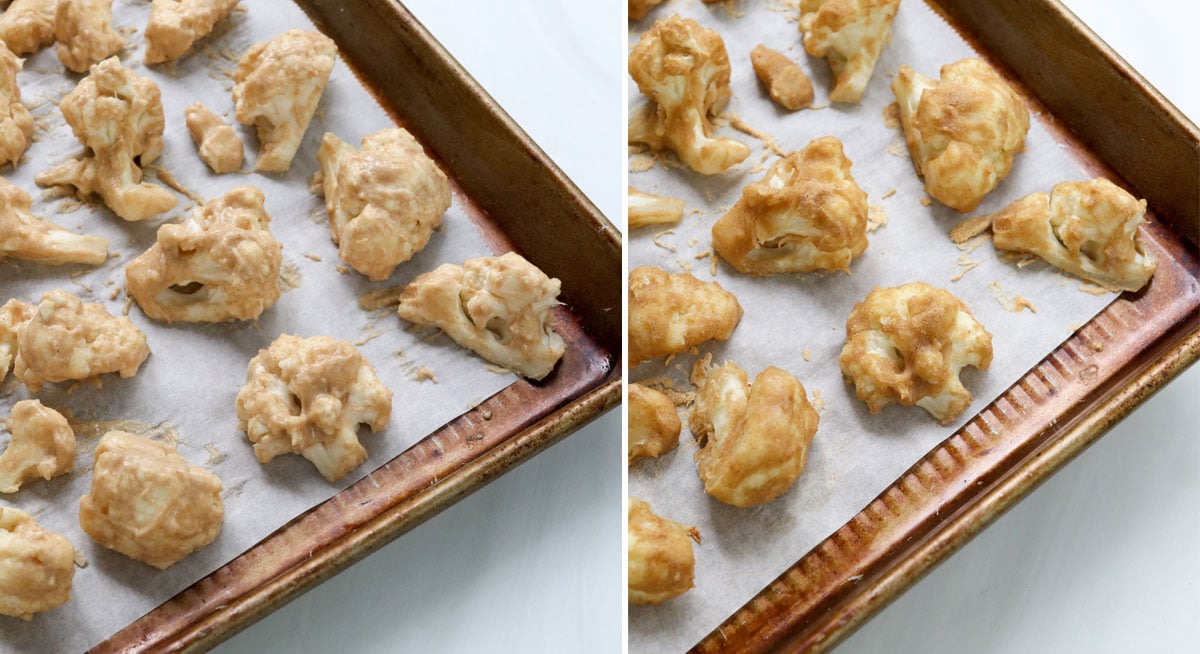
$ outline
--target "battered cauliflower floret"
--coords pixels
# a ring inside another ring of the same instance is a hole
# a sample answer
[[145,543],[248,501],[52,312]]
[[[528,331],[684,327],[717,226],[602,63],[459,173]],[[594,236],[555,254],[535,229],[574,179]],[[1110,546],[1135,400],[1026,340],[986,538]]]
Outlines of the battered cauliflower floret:
[[0,383],[5,379],[16,355],[19,329],[27,322],[31,320],[37,310],[36,306],[13,299],[0,306]]
[[685,592],[694,586],[694,555],[692,541],[700,542],[700,533],[695,529],[653,514],[648,502],[629,496],[629,508],[627,516],[628,542],[628,599],[631,604],[659,604]]
[[922,407],[944,425],[955,419],[974,399],[959,380],[960,371],[967,365],[986,370],[992,361],[991,335],[975,319],[963,302],[948,292],[920,281],[893,288],[877,288],[852,310],[846,324],[847,340],[839,358],[840,367],[848,382],[855,384],[857,396],[866,403],[870,413],[877,413],[891,402]]
[[23,61],[0,43],[0,165],[11,162],[15,166],[31,142],[33,126],[31,114],[21,100],[20,90],[17,84],[17,73],[21,70]]
[[190,217],[182,223],[164,225],[158,229],[156,244],[126,266],[125,274],[128,293],[150,318],[170,322],[214,322],[255,319],[280,298],[279,276],[282,246],[269,231],[270,216],[265,212],[263,192],[256,188],[244,186],[232,189],[227,194],[194,209]]
[[681,353],[708,340],[727,340],[740,320],[743,311],[735,297],[715,282],[703,282],[688,273],[669,273],[653,266],[641,266],[631,271],[629,280],[628,319],[628,354],[630,366],[666,355]]
[[677,223],[682,219],[685,203],[683,199],[650,194],[628,187],[628,206],[627,217],[628,229],[634,229],[654,225]]
[[243,124],[255,126],[261,147],[254,170],[269,172],[286,172],[316,111],[318,103],[336,61],[337,50],[334,42],[319,32],[292,29],[271,40],[254,45],[240,60],[233,75],[233,96],[237,120]]
[[826,59],[835,76],[834,86],[829,95],[831,102],[859,103],[872,74],[884,45],[890,41],[892,22],[901,0],[801,0],[799,27],[805,34],[803,44],[808,54]]
[[74,463],[76,444],[74,433],[67,421],[60,413],[43,405],[37,400],[23,400],[14,405],[9,422],[9,430],[12,435],[9,445],[0,456],[0,493],[16,493],[23,483],[39,478],[48,480],[71,471]]
[[56,0],[14,0],[0,17],[0,38],[16,55],[26,55],[37,51],[54,42],[55,16]]
[[934,81],[902,65],[891,86],[899,107],[901,124],[916,171],[924,177],[925,189],[931,196],[959,212],[970,212],[1010,173],[1015,155],[1024,150],[1024,140],[1029,127],[1029,113],[1020,99],[1004,80],[988,65],[979,59],[970,58],[941,67],[941,81]]
[[14,508],[0,506],[0,614],[31,620],[34,614],[59,607],[69,600],[75,565],[75,549],[65,537],[41,527],[31,515]]
[[825,270],[849,271],[849,263],[867,248],[868,198],[851,176],[851,161],[844,155],[841,142],[836,137],[828,136],[813,140],[804,150],[792,153],[773,164],[762,181],[746,185],[740,199],[712,228],[714,251],[742,273],[758,275]]
[[140,221],[174,208],[178,199],[166,188],[142,182],[143,172],[141,167],[154,161],[162,151],[164,120],[159,88],[152,80],[137,76],[113,57],[93,66],[90,73],[58,105],[78,140],[88,149],[82,157],[67,161],[36,176],[35,181],[42,186],[66,185],[75,187],[82,199],[95,192],[120,217],[129,221]]
[[147,65],[171,61],[180,57],[198,40],[210,33],[216,24],[228,16],[238,4],[238,0],[153,0],[149,19],[145,32],[146,49],[144,58]]
[[237,171],[241,168],[244,158],[243,143],[231,127],[201,103],[197,102],[185,109],[186,125],[199,150],[199,156],[215,173],[220,174]]
[[57,0],[55,11],[54,36],[58,42],[57,52],[60,62],[68,69],[78,73],[86,72],[91,66],[116,54],[124,45],[124,40],[112,25],[112,0]]
[[638,383],[630,383],[628,387],[628,460],[630,464],[642,458],[656,457],[677,447],[681,430],[681,422],[673,402],[663,393]]
[[358,426],[365,424],[373,431],[381,431],[390,419],[392,394],[377,378],[372,367],[351,343],[323,336],[305,338],[284,334],[252,359],[247,370],[246,384],[238,394],[236,403],[240,429],[246,430],[258,460],[263,464],[282,454],[300,454],[310,461],[327,481],[336,481],[365,461],[368,454],[358,440]]
[[1089,182],[1068,182],[1055,185],[1050,194],[1035,193],[1018,200],[994,215],[992,225],[995,247],[1002,249],[1032,253],[1065,271],[1113,289],[1136,291],[1143,287],[1154,274],[1158,262],[1144,250],[1138,238],[1138,227],[1143,223],[1146,204],[1106,179],[1099,178]]
[[790,111],[795,111],[811,105],[813,98],[813,88],[810,80],[800,67],[788,57],[759,43],[752,51],[750,56],[752,65],[756,75],[765,86],[771,98],[782,107]]
[[108,258],[108,241],[104,238],[77,234],[31,214],[31,195],[0,177],[0,261],[9,258],[27,260],[48,265],[77,264],[100,265]]
[[201,467],[192,465],[176,452],[175,446],[115,430],[104,434],[96,448],[90,492],[80,499],[79,522],[82,529],[100,545],[160,569],[165,569],[215,540],[221,530],[224,514],[221,496],[222,485],[217,476]]
[[566,349],[565,341],[554,331],[550,318],[551,309],[559,305],[560,280],[550,277],[518,254],[510,252],[498,257],[484,257],[465,260],[463,266],[444,264],[433,271],[418,276],[403,292],[398,311],[400,318],[418,325],[439,327],[459,345],[472,350],[489,361],[531,379],[540,380],[550,373]]
[[387,279],[397,265],[408,260],[425,247],[452,201],[448,179],[412,135],[402,128],[389,128],[362,138],[360,152],[331,133],[325,134],[317,156],[323,179],[323,189],[333,240],[339,247],[339,256],[353,268],[373,281]]
[[650,100],[632,113],[629,126],[629,141],[648,144],[653,149],[674,151],[682,162],[700,174],[717,174],[744,160],[750,153],[749,147],[734,139],[713,137],[709,116],[717,114],[730,100],[730,64],[723,40],[717,32],[702,27],[692,19],[682,19],[678,15],[656,22],[652,29],[644,33],[629,55],[629,71],[641,91]]
[[647,13],[665,0],[628,0],[628,16],[630,20],[639,20],[644,17]]

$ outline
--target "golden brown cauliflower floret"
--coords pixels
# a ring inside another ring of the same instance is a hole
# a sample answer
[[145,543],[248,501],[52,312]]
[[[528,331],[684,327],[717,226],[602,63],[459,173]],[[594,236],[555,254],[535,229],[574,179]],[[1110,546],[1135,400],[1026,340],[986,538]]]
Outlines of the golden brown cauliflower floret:
[[627,192],[628,200],[627,219],[628,229],[635,229],[652,225],[677,223],[682,219],[685,203],[682,199],[651,194],[629,187]]
[[180,224],[167,224],[159,228],[156,243],[126,266],[125,274],[128,292],[150,318],[171,322],[214,322],[255,319],[280,298],[279,276],[282,246],[269,231],[270,218],[263,207],[264,195],[258,188],[244,186],[232,189],[226,195],[195,208],[189,218]]
[[630,383],[628,387],[628,460],[630,464],[642,458],[656,457],[677,447],[682,425],[674,403],[663,393],[638,383]]
[[84,73],[93,65],[119,52],[124,45],[124,40],[112,25],[112,0],[57,0],[55,11],[54,36],[58,42],[57,48],[58,58],[65,67],[77,73]]
[[639,20],[655,7],[662,3],[665,0],[628,0],[628,15],[630,20]]
[[790,111],[795,111],[811,105],[813,98],[813,88],[809,79],[800,67],[788,57],[759,43],[752,51],[750,55],[752,66],[756,75],[765,86],[770,96],[777,104]]
[[653,266],[641,266],[631,271],[629,280],[628,319],[628,354],[630,366],[665,355],[681,353],[708,340],[724,341],[729,338],[741,318],[742,310],[735,297],[715,282],[703,282],[688,273],[669,273]]
[[1050,194],[1035,193],[1018,200],[994,215],[992,226],[996,248],[1032,253],[1065,271],[1113,289],[1135,291],[1143,287],[1154,274],[1157,264],[1153,256],[1144,251],[1138,237],[1138,227],[1143,223],[1146,204],[1106,179],[1100,178],[1089,182],[1068,182],[1055,185]]
[[808,54],[826,59],[835,76],[834,86],[829,95],[831,102],[859,103],[884,45],[890,41],[892,23],[901,0],[801,0],[799,27],[805,34],[803,44]]
[[30,514],[13,508],[0,506],[0,614],[30,620],[34,614],[59,607],[69,600],[74,570],[75,549],[65,537],[41,527]]
[[37,51],[54,42],[55,16],[56,0],[14,0],[0,17],[0,38],[16,55],[26,55]]
[[198,101],[185,110],[185,119],[188,130],[198,147],[200,158],[217,174],[233,172],[240,169],[244,158],[244,150],[242,141],[228,124]]
[[238,4],[238,0],[153,0],[149,20],[145,30],[146,49],[144,58],[146,64],[155,64],[174,60],[183,55],[196,41],[210,33],[216,24],[228,16]]
[[243,124],[255,126],[261,146],[254,170],[269,172],[287,172],[316,111],[318,103],[336,61],[337,51],[335,43],[327,37],[317,32],[292,29],[271,40],[256,44],[241,58],[233,75],[234,82],[233,93],[237,120]]
[[21,100],[20,90],[17,84],[17,73],[21,70],[23,61],[0,43],[0,165],[11,162],[16,165],[32,140],[33,123],[31,114]]
[[760,182],[746,185],[740,200],[712,228],[714,251],[740,271],[752,275],[763,275],[820,270],[837,270],[849,272],[849,263],[868,247],[866,235],[868,210],[867,197],[851,176],[851,162],[843,153],[841,141],[829,135],[812,141],[804,150],[792,153],[775,163]]
[[224,514],[221,492],[222,485],[217,476],[201,467],[192,465],[176,452],[175,446],[115,430],[104,434],[96,448],[90,492],[80,499],[79,522],[82,529],[100,545],[160,569],[165,569],[215,540],[221,530]]
[[39,478],[48,480],[71,471],[74,463],[76,444],[74,433],[67,421],[60,413],[43,405],[37,400],[23,400],[14,405],[8,426],[12,437],[9,445],[0,456],[0,493],[16,493],[23,483]]
[[970,365],[982,370],[988,368],[992,359],[991,335],[979,324],[963,302],[948,292],[920,281],[893,288],[877,288],[852,310],[846,324],[847,340],[839,358],[840,367],[848,382],[855,384],[857,396],[866,403],[870,413],[877,413],[891,402],[922,407],[943,424],[948,424],[964,410],[973,399],[959,379],[961,368]]
[[1024,140],[1029,127],[1029,113],[1019,97],[991,67],[979,59],[970,58],[942,67],[940,82],[930,79],[903,65],[891,83],[900,111],[900,120],[915,168],[924,178],[926,190],[931,196],[959,212],[970,212],[1010,173],[1016,153],[1024,151]]
[[717,32],[702,27],[692,19],[683,19],[676,15],[656,22],[652,29],[644,33],[629,55],[628,69],[641,91],[650,100],[631,114],[628,141],[646,144],[655,149],[674,151],[682,162],[700,174],[717,174],[744,160],[751,151],[746,145],[734,139],[713,137],[709,117],[718,113],[730,99],[730,64],[723,40]]
[[451,203],[450,185],[445,175],[411,134],[402,128],[390,128],[364,137],[361,142],[362,150],[358,151],[331,133],[326,133],[317,155],[323,178],[323,189],[333,240],[339,247],[339,256],[357,271],[374,281],[387,279],[397,265],[407,261],[425,246]]
[[390,420],[392,393],[377,378],[372,367],[351,343],[323,336],[305,338],[284,334],[253,358],[248,366],[246,384],[236,397],[239,428],[246,431],[258,460],[264,464],[281,454],[300,454],[310,461],[327,481],[336,481],[364,462],[368,456],[357,436],[359,425],[365,424],[373,431],[381,431]]
[[77,264],[100,265],[108,258],[108,241],[104,238],[77,234],[31,214],[31,196],[22,189],[0,178],[0,261],[9,258],[27,260],[48,265]]
[[631,604],[658,604],[682,594],[694,586],[694,555],[692,541],[699,542],[701,537],[696,529],[661,517],[653,513],[648,503],[629,496],[629,510],[627,516],[628,544],[627,556],[628,574],[628,599]]
[[463,266],[444,264],[433,271],[418,276],[403,292],[398,311],[400,318],[418,325],[439,327],[459,345],[472,350],[487,360],[531,379],[540,380],[550,373],[567,348],[563,340],[554,330],[550,318],[551,309],[559,305],[560,280],[550,277],[518,254],[509,252],[499,257],[484,257],[465,260]]

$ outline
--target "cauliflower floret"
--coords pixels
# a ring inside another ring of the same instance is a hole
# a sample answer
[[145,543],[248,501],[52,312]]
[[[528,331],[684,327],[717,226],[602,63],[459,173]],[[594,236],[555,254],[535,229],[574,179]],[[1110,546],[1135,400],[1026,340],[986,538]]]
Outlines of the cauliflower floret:
[[36,307],[13,299],[0,308],[0,365],[0,382],[6,374],[8,358],[12,359],[14,376],[32,390],[37,391],[43,383],[90,379],[105,373],[116,372],[125,378],[133,376],[150,353],[145,336],[127,317],[114,317],[99,303],[83,303],[80,299],[60,289],[45,293]]
[[323,189],[333,240],[339,247],[339,256],[353,268],[373,281],[387,279],[398,264],[405,262],[425,247],[452,201],[448,179],[412,135],[402,128],[391,128],[363,137],[360,153],[333,134],[326,133],[317,155],[323,179]]
[[700,535],[697,529],[661,517],[653,513],[648,502],[629,496],[629,508],[627,516],[628,542],[627,558],[628,572],[628,599],[631,604],[659,604],[681,594],[694,587],[694,555],[692,541],[700,542]]
[[629,124],[629,141],[644,143],[655,149],[673,150],[682,162],[700,174],[717,174],[744,160],[750,153],[749,147],[733,138],[713,138],[709,116],[718,113],[730,99],[730,64],[723,40],[717,32],[702,27],[692,19],[683,19],[676,15],[656,22],[652,29],[644,33],[629,55],[628,68],[639,88],[650,100],[634,111]]
[[628,288],[628,357],[630,366],[665,355],[681,353],[708,340],[724,341],[729,338],[741,318],[742,309],[734,295],[724,290],[717,282],[703,282],[688,273],[669,273],[653,266],[641,266],[631,271]]
[[936,82],[903,65],[890,85],[898,103],[901,123],[916,171],[924,177],[926,190],[931,196],[959,212],[970,212],[1010,173],[1015,155],[1024,150],[1024,140],[1029,127],[1029,113],[1019,97],[991,67],[979,59],[970,58],[941,67],[941,80]]
[[90,491],[80,499],[79,522],[82,529],[98,544],[160,569],[165,569],[215,540],[221,530],[224,514],[221,496],[222,484],[217,476],[201,467],[192,465],[177,453],[175,446],[117,430],[104,434],[96,448]]
[[243,186],[232,189],[226,195],[195,208],[187,220],[179,224],[167,224],[159,228],[156,243],[126,266],[125,274],[128,292],[150,318],[171,322],[213,322],[255,319],[280,298],[279,276],[282,246],[269,231],[270,216],[265,212],[263,192],[254,187]]
[[656,457],[677,447],[681,430],[681,422],[673,402],[663,393],[638,383],[630,383],[628,387],[628,460],[630,464],[642,458]]
[[851,175],[851,162],[843,153],[841,142],[836,137],[828,136],[813,140],[804,150],[792,153],[774,163],[761,182],[746,185],[739,201],[712,228],[713,248],[720,256],[741,272],[754,275],[831,270],[849,271],[849,263],[867,248],[868,198]]
[[752,51],[750,55],[752,66],[756,75],[767,89],[769,95],[778,104],[792,112],[811,105],[814,96],[811,81],[799,66],[788,57],[759,43]]
[[146,64],[155,64],[174,60],[184,54],[194,42],[210,33],[216,24],[228,16],[238,4],[238,0],[153,0],[149,19],[145,32],[146,49],[144,58]]
[[75,549],[65,537],[41,527],[31,515],[14,508],[0,506],[0,614],[30,620],[34,614],[59,607],[69,600],[74,570]]
[[17,56],[33,53],[54,42],[55,16],[56,0],[14,0],[0,17],[0,38]]
[[37,400],[23,400],[14,405],[9,423],[9,427],[12,437],[9,445],[0,456],[0,493],[16,493],[23,483],[39,478],[48,480],[71,471],[73,467],[76,445],[74,433],[67,421],[60,413],[43,405]]
[[1068,182],[1055,185],[1050,194],[1035,193],[1018,200],[994,215],[992,225],[995,247],[1002,249],[1032,253],[1061,269],[1110,288],[1132,291],[1142,288],[1154,274],[1157,264],[1153,256],[1144,251],[1138,237],[1138,228],[1144,221],[1146,201],[1138,199],[1106,179],[1099,178],[1089,182]]
[[100,265],[108,258],[108,241],[104,238],[77,234],[31,214],[31,195],[0,177],[0,261],[11,258],[33,261],[48,265],[77,264]]
[[136,76],[114,57],[93,66],[90,73],[61,101],[59,108],[77,138],[91,152],[36,175],[35,181],[42,186],[65,185],[74,186],[81,198],[96,193],[121,219],[139,221],[174,208],[178,199],[166,188],[142,182],[143,172],[141,167],[154,161],[162,151],[164,120],[159,88],[151,79]]
[[801,0],[799,27],[805,34],[803,44],[808,54],[826,59],[835,76],[834,86],[829,95],[830,100],[836,102],[859,103],[872,74],[884,45],[890,41],[892,22],[901,0]]
[[199,156],[215,173],[222,174],[236,171],[241,168],[244,157],[243,143],[231,127],[201,103],[197,102],[185,109],[186,125],[199,150]]
[[665,0],[628,0],[628,16],[630,20],[639,20],[655,7],[662,3]]
[[676,223],[682,219],[685,203],[683,199],[653,195],[628,187],[628,208],[627,215],[628,229],[635,229],[652,225]]
[[241,58],[233,75],[233,96],[238,122],[256,127],[261,148],[254,170],[269,172],[287,172],[316,111],[318,103],[336,61],[337,51],[335,43],[321,33],[292,29],[271,40],[256,44]]
[[247,370],[246,384],[238,394],[236,403],[240,429],[246,430],[258,460],[264,464],[281,454],[297,453],[309,459],[327,481],[336,481],[364,462],[368,456],[357,436],[358,425],[365,424],[373,431],[381,431],[390,420],[392,394],[377,378],[372,367],[351,343],[323,336],[305,338],[284,334],[252,359]]
[[33,126],[32,116],[21,100],[20,90],[17,84],[17,73],[21,70],[23,61],[0,43],[0,165],[11,162],[15,166],[31,142]]
[[848,382],[855,384],[857,396],[866,403],[872,414],[894,401],[906,406],[917,405],[926,410],[944,425],[952,422],[974,399],[959,380],[960,370],[968,364],[982,370],[988,368],[992,359],[991,335],[977,321],[963,302],[948,292],[920,281],[893,288],[877,288],[852,310],[846,324],[847,340],[839,358],[840,367]]
[[499,257],[484,257],[465,260],[463,266],[445,264],[416,278],[403,292],[398,311],[400,318],[418,325],[432,325],[444,330],[457,344],[472,350],[489,361],[531,379],[540,380],[550,373],[565,351],[566,345],[550,324],[550,310],[559,304],[560,280],[550,277],[518,254],[509,252]]
[[57,0],[55,11],[54,35],[58,42],[57,49],[58,58],[65,67],[77,73],[84,73],[93,65],[119,52],[124,45],[124,40],[112,25],[112,0]]

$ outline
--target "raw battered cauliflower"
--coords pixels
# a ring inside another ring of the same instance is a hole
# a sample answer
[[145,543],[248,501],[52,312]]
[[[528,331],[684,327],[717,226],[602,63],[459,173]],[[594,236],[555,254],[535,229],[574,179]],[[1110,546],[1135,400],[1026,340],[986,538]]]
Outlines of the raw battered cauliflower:
[[9,430],[12,435],[9,445],[0,456],[0,493],[16,493],[23,483],[39,478],[47,480],[72,471],[76,448],[75,435],[67,421],[60,413],[43,405],[37,400],[24,400],[14,404],[9,422]]
[[120,217],[129,221],[140,221],[174,208],[178,199],[166,188],[142,182],[143,172],[141,167],[154,161],[162,151],[164,120],[159,88],[152,80],[137,76],[113,57],[93,66],[90,73],[61,102],[59,107],[78,140],[89,150],[82,157],[70,160],[37,175],[35,181],[42,186],[66,185],[75,187],[82,199],[95,192]]
[[483,257],[466,260],[462,266],[444,264],[433,271],[418,276],[403,292],[398,311],[400,318],[418,325],[439,327],[460,345],[472,350],[489,361],[531,379],[540,380],[550,373],[567,348],[564,341],[552,328],[550,310],[559,304],[560,280],[550,277],[518,254],[510,252],[498,257]]
[[31,114],[21,100],[20,90],[17,84],[17,73],[21,70],[23,61],[0,43],[0,165],[10,163],[17,164],[32,140],[33,123]]
[[180,57],[198,40],[210,33],[216,24],[228,16],[238,4],[238,0],[153,0],[149,19],[145,32],[146,49],[144,58],[146,65],[171,61]]
[[635,229],[652,225],[677,223],[682,219],[685,203],[683,199],[650,194],[628,187],[628,202],[627,219],[628,229]]
[[243,186],[232,189],[226,195],[195,208],[189,218],[180,224],[167,224],[159,228],[156,243],[125,267],[127,290],[149,318],[171,322],[214,322],[255,319],[280,297],[279,277],[282,246],[269,231],[270,218],[263,206],[263,192],[254,187]]
[[688,273],[669,273],[653,266],[641,266],[630,272],[628,308],[628,357],[630,366],[666,355],[681,353],[708,340],[724,341],[729,338],[741,318],[742,310],[736,298],[715,282],[703,282]]
[[357,271],[374,281],[387,279],[397,265],[407,261],[425,246],[452,202],[448,179],[412,135],[402,128],[390,128],[364,137],[361,142],[362,150],[358,151],[331,133],[325,134],[317,156],[323,179],[323,189],[333,240],[339,247],[339,256]]
[[1016,154],[1024,150],[1024,140],[1029,127],[1029,113],[1019,97],[991,67],[979,59],[970,58],[941,67],[941,81],[934,81],[902,65],[891,86],[899,107],[901,124],[916,171],[924,177],[925,189],[931,196],[959,212],[970,212],[1009,174]]
[[849,263],[867,248],[867,196],[851,176],[851,162],[843,153],[841,141],[828,135],[812,141],[804,150],[792,153],[774,163],[761,182],[746,185],[740,199],[712,228],[713,248],[720,256],[741,272],[754,275],[831,270],[849,271]]
[[639,20],[655,7],[662,3],[665,0],[628,0],[628,16],[630,20]]
[[112,25],[112,0],[57,0],[55,11],[54,36],[58,42],[57,52],[60,62],[68,69],[77,73],[86,72],[91,66],[116,54],[124,45],[124,40]]
[[811,105],[813,98],[813,88],[810,80],[800,67],[788,57],[759,43],[752,51],[750,56],[752,65],[756,75],[766,88],[771,98],[780,106],[790,111],[795,111]]
[[315,113],[320,98],[336,61],[337,51],[335,43],[327,37],[317,32],[292,29],[271,40],[254,45],[240,60],[233,75],[234,82],[233,93],[237,120],[243,124],[256,126],[261,148],[254,170],[281,173],[288,170]]
[[1157,263],[1153,256],[1145,252],[1138,238],[1138,227],[1143,223],[1146,204],[1106,179],[1100,178],[1087,182],[1068,182],[1055,185],[1050,194],[1035,193],[1018,200],[994,215],[992,225],[995,247],[1002,249],[1032,253],[1065,271],[1113,289],[1135,291],[1143,287],[1156,271]]
[[27,260],[48,265],[77,264],[99,265],[106,261],[108,242],[105,238],[77,234],[31,214],[31,196],[22,189],[0,178],[0,261],[9,258]]
[[958,379],[961,369],[968,364],[982,370],[988,368],[992,359],[991,335],[975,319],[963,302],[948,292],[920,281],[893,288],[877,288],[852,310],[846,324],[847,340],[839,358],[840,367],[848,382],[855,384],[857,396],[866,403],[870,413],[877,413],[891,402],[922,407],[944,425],[955,419],[974,399]]
[[638,383],[629,383],[628,390],[628,460],[630,464],[642,458],[656,457],[677,447],[681,430],[681,422],[674,403],[663,393]]
[[327,481],[336,481],[365,461],[368,454],[358,440],[358,425],[366,424],[373,431],[381,431],[390,420],[392,394],[377,378],[372,367],[351,343],[323,336],[305,338],[284,334],[252,359],[247,370],[246,384],[238,394],[236,403],[240,429],[246,430],[258,460],[265,464],[278,455],[294,453],[302,455],[313,464]]
[[631,114],[628,141],[647,144],[656,150],[673,150],[682,162],[700,174],[717,174],[744,160],[750,153],[749,147],[734,139],[713,137],[709,116],[717,114],[730,100],[730,64],[723,40],[717,32],[702,27],[692,19],[682,19],[678,15],[656,22],[652,29],[644,33],[629,55],[628,69],[641,91],[650,100]]
[[185,109],[186,125],[199,150],[199,156],[215,173],[220,174],[237,171],[241,168],[244,158],[243,143],[231,127],[201,103],[197,102]]
[[803,44],[808,54],[826,59],[835,76],[834,86],[829,95],[831,102],[859,103],[872,74],[884,45],[890,41],[892,23],[901,0],[801,0],[799,27],[805,34]]
[[69,600],[75,565],[75,549],[65,537],[41,527],[31,515],[14,508],[0,506],[0,614],[31,620],[34,614],[59,607]]
[[82,529],[100,545],[160,569],[165,569],[215,540],[221,530],[224,514],[221,496],[222,484],[217,476],[201,467],[192,465],[177,452],[174,446],[117,430],[104,434],[96,448],[90,492],[80,499],[79,522]]
[[57,0],[14,0],[0,17],[0,38],[16,55],[26,55],[37,51],[55,41],[55,9]]
[[701,537],[696,529],[661,517],[653,513],[648,503],[629,496],[629,508],[627,516],[628,544],[627,556],[628,574],[628,599],[631,604],[658,604],[675,597],[694,587],[694,555],[692,541],[699,542]]

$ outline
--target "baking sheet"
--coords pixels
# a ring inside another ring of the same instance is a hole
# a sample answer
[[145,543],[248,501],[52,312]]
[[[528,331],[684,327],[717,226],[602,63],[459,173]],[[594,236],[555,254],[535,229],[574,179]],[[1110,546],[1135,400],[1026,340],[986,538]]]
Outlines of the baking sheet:
[[[339,274],[334,267],[342,263],[330,238],[323,202],[307,190],[321,136],[327,130],[356,145],[362,136],[394,124],[341,60],[336,66],[304,142],[287,175],[233,174],[215,177],[199,159],[183,121],[183,108],[199,99],[232,122],[231,82],[226,74],[250,45],[296,27],[312,29],[312,22],[292,3],[242,3],[244,9],[172,68],[142,66],[141,32],[148,16],[149,2],[116,2],[114,9],[116,28],[136,28],[121,56],[125,65],[160,84],[166,118],[165,151],[157,163],[192,191],[208,199],[244,183],[263,189],[274,235],[284,244],[284,263],[300,281],[255,323],[166,326],[146,319],[134,303],[128,315],[146,334],[153,353],[134,379],[105,376],[103,388],[48,384],[36,397],[80,421],[127,420],[161,438],[178,434],[180,454],[223,479],[226,519],[217,541],[163,572],[96,545],[77,526],[77,503],[90,484],[92,452],[101,429],[91,424],[79,439],[75,473],[49,482],[35,481],[0,500],[36,515],[42,525],[65,535],[89,562],[75,574],[71,602],[28,623],[5,617],[0,649],[19,651],[79,651],[96,644],[242,552],[297,515],[357,481],[429,433],[516,380],[512,374],[499,372],[436,331],[406,329],[392,311],[368,313],[357,308],[357,296],[372,288],[401,283],[440,264],[491,253],[467,214],[467,200],[455,189],[454,203],[428,247],[386,281],[372,285],[356,273]],[[392,418],[386,430],[359,436],[370,455],[366,463],[338,482],[329,484],[300,456],[281,456],[265,466],[256,462],[249,442],[237,426],[234,403],[250,358],[284,332],[305,336],[323,334],[355,342],[394,394]],[[101,205],[80,207],[72,199],[53,199],[31,181],[36,173],[81,151],[54,104],[81,76],[65,77],[51,47],[29,58],[19,78],[23,97],[39,124],[37,139],[16,171],[5,171],[6,178],[34,195],[34,212],[67,227],[106,237],[119,257],[96,269],[78,266],[52,268],[19,261],[0,265],[0,302],[15,297],[34,302],[45,291],[61,287],[120,315],[126,298],[109,299],[114,288],[123,287],[123,266],[153,243],[158,225],[185,216],[192,203],[181,195],[179,206],[160,219],[139,224],[122,222]],[[0,416],[29,393],[11,378],[0,389]],[[253,130],[234,124],[247,146],[246,170],[252,167],[257,145]],[[417,381],[420,368],[427,368],[438,380]]]
[[[748,62],[750,49],[761,42],[796,59],[813,80],[817,106],[825,105],[831,77],[826,62],[803,53],[794,3],[704,5],[676,0],[631,27],[629,47],[654,20],[677,12],[723,34],[733,68],[733,99],[725,111],[774,139],[785,152],[803,148],[810,140],[830,133],[842,140],[856,180],[888,217],[887,225],[869,234],[870,248],[851,264],[851,274],[823,273],[751,278],[721,263],[714,278],[738,297],[746,313],[729,342],[702,346],[716,361],[733,360],[754,376],[768,364],[783,368],[801,379],[822,416],[804,474],[792,489],[772,503],[743,511],[705,496],[692,459],[696,448],[686,429],[678,449],[656,461],[643,462],[629,471],[630,494],[648,500],[660,515],[698,527],[704,539],[696,548],[696,589],[657,607],[629,606],[630,651],[681,651],[696,643],[816,544],[846,522],[926,452],[945,439],[1116,296],[1081,291],[1083,284],[1040,262],[1021,268],[1000,258],[988,242],[966,253],[945,236],[961,215],[935,202],[926,208],[918,199],[927,197],[907,155],[900,130],[884,125],[883,111],[893,100],[890,77],[904,63],[933,78],[941,66],[977,54],[923,2],[903,2],[893,26],[893,43],[885,49],[860,106],[836,105],[789,114],[776,109],[755,77]],[[976,399],[956,422],[942,428],[920,408],[891,406],[872,416],[844,383],[837,363],[848,313],[874,286],[892,286],[920,279],[961,297],[993,336],[994,362],[987,371],[964,370],[963,380]],[[685,198],[689,212],[669,235],[649,228],[630,233],[630,266],[657,264],[672,272],[690,269],[701,280],[713,279],[709,258],[694,258],[711,249],[711,226],[738,198],[744,184],[759,180],[774,159],[757,139],[725,126],[718,134],[739,138],[754,151],[738,168],[707,178],[680,168],[642,170],[649,161],[642,155],[631,156],[631,185],[645,191]],[[1089,178],[1034,115],[1024,154],[1018,156],[1011,175],[971,215],[989,213],[1030,192],[1047,191],[1056,182]],[[666,365],[661,358],[633,369],[632,381],[668,382],[684,392],[694,356],[679,356]],[[631,108],[644,100],[630,79]],[[1018,296],[1037,310],[1011,311]],[[953,278],[976,260],[980,263],[954,283]]]

